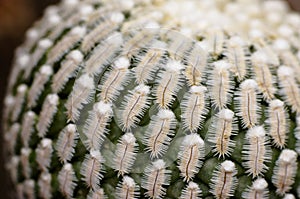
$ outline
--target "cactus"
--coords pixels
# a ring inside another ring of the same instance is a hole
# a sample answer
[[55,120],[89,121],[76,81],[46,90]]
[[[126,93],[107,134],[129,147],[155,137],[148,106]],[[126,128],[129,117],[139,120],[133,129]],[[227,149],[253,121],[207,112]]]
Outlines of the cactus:
[[27,31],[25,42],[16,51],[15,62],[10,78],[5,104],[4,122],[5,140],[4,145],[7,167],[19,198],[169,198],[300,198],[300,171],[299,167],[300,137],[300,15],[290,11],[283,1],[224,0],[185,1],[135,0],[64,0],[59,5],[51,6],[45,11],[45,16]]

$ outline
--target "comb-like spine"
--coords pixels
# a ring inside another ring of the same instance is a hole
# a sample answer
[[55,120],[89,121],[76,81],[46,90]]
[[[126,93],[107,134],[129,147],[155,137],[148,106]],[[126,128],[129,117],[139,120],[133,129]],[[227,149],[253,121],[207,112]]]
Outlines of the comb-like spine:
[[280,66],[278,69],[277,73],[279,81],[279,84],[281,88],[280,90],[280,94],[283,95],[284,98],[286,103],[290,106],[291,106],[293,111],[299,113],[300,113],[300,88],[297,83],[294,74],[295,73],[294,70],[290,67],[284,66]]
[[116,147],[116,149],[114,157],[114,169],[118,171],[118,176],[122,175],[122,177],[125,173],[129,173],[134,163],[137,153],[137,148],[138,146],[136,142],[136,139],[132,133],[126,133],[120,138]]
[[93,190],[91,189],[88,195],[87,194],[87,199],[106,199],[108,198],[105,194],[103,189],[101,188],[97,188],[99,189]]
[[105,103],[101,101],[94,104],[93,110],[89,112],[89,115],[87,120],[84,126],[84,135],[86,136],[86,140],[84,142],[87,146],[88,150],[89,149],[99,150],[104,139],[108,131],[107,126],[111,119],[113,113],[112,106],[110,103]]
[[115,61],[113,65],[113,69],[104,77],[104,82],[100,85],[99,86],[101,91],[99,95],[100,100],[106,102],[111,102],[115,100],[116,100],[116,96],[118,95],[120,90],[126,85],[129,79],[129,71],[128,67],[130,66],[130,63],[128,59],[124,57],[121,57]]
[[202,86],[192,86],[190,89],[189,93],[186,94],[181,102],[182,118],[183,127],[191,132],[194,132],[201,128],[202,121],[204,118],[204,114],[206,114],[207,110],[205,107],[205,97],[206,87]]
[[242,124],[244,128],[250,128],[256,125],[259,120],[259,114],[260,109],[259,105],[257,101],[257,95],[256,88],[257,90],[257,85],[256,81],[251,79],[247,79],[240,84],[239,93],[238,91],[236,101],[238,111],[237,115],[241,117],[242,119]]
[[116,192],[117,198],[122,199],[137,199],[139,194],[138,189],[138,187],[135,182],[132,178],[128,176],[124,176],[122,182],[119,183],[117,187]]
[[97,75],[101,73],[106,65],[110,65],[113,61],[114,56],[119,50],[120,52],[120,47],[123,41],[122,35],[118,33],[114,33],[104,40],[98,45],[95,47],[91,54],[87,59],[85,62],[85,65],[84,70],[89,74],[93,75]]
[[204,157],[204,142],[198,134],[194,133],[185,136],[179,152],[178,155],[178,167],[180,171],[181,175],[184,179],[184,181],[190,181],[199,170],[199,169],[202,165],[202,160]]
[[24,106],[25,98],[28,89],[27,85],[23,84],[22,84],[17,87],[17,96],[16,94],[14,106],[12,114],[12,120],[15,121],[18,119],[22,110],[23,104]]
[[50,166],[53,149],[52,146],[52,140],[47,138],[43,138],[38,146],[35,151],[36,153],[36,160],[38,164],[38,165],[41,170],[46,172]]
[[66,163],[58,174],[58,179],[60,192],[67,198],[70,199],[73,197],[73,193],[75,188],[77,185],[77,179],[75,175],[74,168],[73,170],[72,164],[68,163]]
[[295,178],[297,171],[297,154],[295,151],[288,149],[284,149],[280,154],[275,164],[275,167],[273,171],[272,181],[276,188],[277,188],[276,192],[280,195],[284,195],[286,193],[291,190],[293,183],[294,185]]
[[35,75],[35,77],[33,82],[28,92],[27,99],[28,97],[28,101],[27,105],[29,108],[33,107],[36,105],[37,101],[43,90],[45,85],[48,81],[50,77],[53,73],[53,70],[51,66],[49,65],[43,65],[40,69]]
[[214,152],[220,157],[229,156],[233,150],[234,145],[235,147],[235,142],[229,138],[235,132],[234,117],[234,112],[228,109],[223,109],[213,118],[213,122],[209,130],[208,139],[209,142],[212,143],[213,147],[213,152]]
[[267,188],[268,184],[266,180],[262,178],[257,178],[253,183],[251,187],[247,188],[245,192],[242,193],[242,197],[245,199],[253,199],[257,198],[261,199],[265,199],[269,198],[269,192]]
[[228,160],[227,160],[222,163],[221,164],[219,168],[214,171],[213,176],[211,180],[210,186],[211,188],[210,192],[218,199],[226,199],[232,196],[233,196],[237,181],[236,176],[237,172],[235,166],[235,165],[232,161]]
[[275,146],[280,148],[284,148],[286,141],[288,137],[289,127],[285,108],[284,107],[284,103],[281,101],[277,99],[270,101],[269,107],[267,113],[268,113],[268,117],[267,121],[269,134],[271,135],[273,142]]
[[225,53],[228,60],[231,65],[230,71],[237,77],[238,81],[242,81],[245,77],[247,72],[247,58],[245,52],[245,45],[243,41],[240,37],[236,36],[234,36],[229,39],[226,45],[227,48]]
[[78,135],[77,128],[76,130],[76,125],[72,124],[68,124],[59,134],[58,139],[55,145],[55,148],[60,161],[65,163],[68,161],[70,161],[73,156],[73,155],[75,152],[75,147],[77,143]]
[[159,73],[158,85],[155,90],[154,94],[156,98],[156,102],[158,103],[159,107],[164,109],[169,107],[168,106],[175,100],[174,97],[176,95],[182,84],[181,71],[184,67],[180,62],[173,60],[169,60],[165,67],[165,69],[163,72]]
[[197,184],[193,182],[189,182],[189,183],[186,187],[182,192],[182,196],[181,194],[180,199],[199,199],[201,198],[201,194],[202,192],[198,185],[199,184]]
[[267,142],[265,135],[265,131],[262,126],[255,126],[247,131],[246,138],[246,142],[244,145],[242,153],[242,159],[244,160],[243,164],[247,170],[245,171],[253,176],[253,178],[263,174],[263,173],[267,171],[268,167],[264,164],[270,161],[271,157],[272,157],[271,152],[266,146]]
[[273,84],[274,82],[273,77],[269,68],[268,64],[268,59],[265,53],[261,51],[258,51],[253,54],[252,55],[251,60],[253,67],[254,75],[256,82],[257,82],[259,91],[263,93],[263,98],[268,101],[272,100],[276,91],[276,89]]
[[136,81],[139,84],[146,84],[148,81],[153,79],[156,71],[161,64],[162,63],[160,63],[164,54],[164,43],[158,43],[157,41],[157,44],[153,44],[153,46],[150,46],[147,52],[143,55],[138,55],[136,59],[137,59],[138,62],[136,68],[134,69],[134,73]]
[[145,195],[148,197],[153,198],[162,199],[165,194],[166,190],[163,186],[169,185],[170,176],[169,175],[171,172],[168,170],[166,170],[166,166],[164,161],[160,159],[158,159],[150,165],[145,169],[144,178],[142,181],[142,187],[146,190]]
[[39,176],[38,183],[39,189],[39,193],[38,193],[41,198],[46,199],[50,199],[52,195],[51,178],[52,180],[51,174],[46,172],[44,172]]
[[59,98],[57,94],[49,94],[46,98],[42,106],[42,108],[40,113],[38,117],[39,119],[36,125],[36,129],[38,130],[38,136],[40,137],[44,137],[48,130],[50,126],[57,111],[57,107],[59,103]]
[[29,159],[29,157],[32,151],[30,148],[23,148],[21,149],[20,162],[22,166],[22,173],[26,179],[29,179],[31,174],[31,169]]
[[34,127],[36,115],[33,111],[29,111],[25,113],[22,121],[22,125],[21,136],[22,142],[25,147],[28,147],[30,140],[30,138],[34,130]]
[[76,45],[82,38],[85,34],[86,33],[86,29],[85,27],[77,26],[73,28],[67,34],[67,35],[62,38],[59,42],[55,44],[48,54],[47,64],[51,65],[63,57],[65,53],[66,53]]
[[188,85],[191,86],[200,86],[201,81],[202,81],[204,70],[207,64],[207,55],[205,51],[197,44],[195,44],[190,52],[187,53],[186,58],[187,65],[184,73],[187,80]]
[[212,103],[217,109],[220,109],[225,108],[231,99],[231,84],[230,75],[229,71],[230,65],[228,62],[224,61],[218,61],[213,63],[213,68],[211,72],[209,81],[208,82]]
[[124,16],[122,13],[118,12],[114,12],[100,23],[85,36],[82,42],[81,46],[82,52],[87,53],[95,44],[99,42],[105,38],[112,32],[117,29],[119,25],[123,22],[124,18]]
[[51,87],[53,92],[60,92],[64,87],[69,78],[73,76],[75,72],[79,67],[80,62],[83,60],[83,54],[78,50],[73,50],[66,56],[66,60],[61,63],[61,66],[57,73],[53,76],[52,83]]
[[93,150],[89,152],[91,153],[87,155],[86,155],[85,159],[82,164],[80,172],[83,177],[82,179],[87,185],[87,186],[93,188],[91,189],[95,189],[99,188],[100,182],[100,181],[103,177],[103,175],[101,173],[102,169],[103,171],[103,167],[102,165],[104,162],[104,160],[102,156],[99,151],[95,151]]
[[171,140],[170,136],[174,135],[173,129],[175,129],[176,125],[176,120],[173,111],[163,109],[159,111],[157,115],[152,117],[150,123],[150,124],[146,132],[145,136],[143,140],[144,144],[147,146],[146,150],[152,153],[150,155],[152,159],[153,158],[157,157],[165,153]]
[[67,113],[68,119],[72,121],[76,121],[79,119],[80,115],[80,111],[84,106],[86,104],[90,102],[93,98],[94,89],[95,87],[93,78],[91,77],[87,74],[82,74],[75,82],[75,84],[72,91],[69,96],[67,102],[66,101],[65,106],[67,109]]
[[150,91],[150,87],[142,84],[135,87],[133,91],[129,91],[129,95],[125,96],[124,102],[122,103],[121,114],[121,124],[123,131],[129,130],[133,127],[136,127],[136,125],[140,120],[144,114],[145,110],[149,107],[150,104],[148,94],[149,96]]

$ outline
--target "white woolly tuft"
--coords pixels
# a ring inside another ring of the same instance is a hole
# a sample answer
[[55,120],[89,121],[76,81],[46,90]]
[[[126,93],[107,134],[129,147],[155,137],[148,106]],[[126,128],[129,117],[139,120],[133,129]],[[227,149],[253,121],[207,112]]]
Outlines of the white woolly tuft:
[[218,61],[213,63],[214,65],[214,66],[218,72],[219,73],[220,73],[225,70],[227,70],[231,67],[229,63],[227,61],[221,60],[222,61]]
[[248,130],[247,137],[253,138],[251,137],[257,137],[258,139],[265,136],[265,131],[263,127],[261,126],[256,126]]
[[281,76],[286,78],[291,77],[295,76],[294,75],[294,71],[293,68],[292,68],[288,66],[280,66],[277,71],[278,76]]
[[80,63],[83,59],[84,56],[83,55],[79,50],[74,50],[72,51],[71,51],[67,57],[70,59],[74,60],[76,63]]
[[270,107],[273,109],[274,108],[275,109],[281,107],[285,106],[284,105],[284,102],[280,101],[282,100],[274,99],[276,100],[272,100],[270,103]]
[[258,179],[254,181],[252,186],[253,186],[254,189],[258,191],[262,191],[268,187],[268,184],[265,179],[261,178],[258,178]]
[[49,39],[43,39],[39,41],[38,44],[39,48],[44,49],[46,49],[53,45],[53,42]]
[[274,41],[273,44],[273,48],[276,50],[281,52],[286,51],[290,49],[290,45],[287,40],[283,39],[278,39]]
[[130,62],[128,58],[124,57],[122,57],[118,58],[114,63],[114,66],[118,69],[126,69],[130,66]]
[[221,167],[227,172],[233,172],[235,169],[235,164],[231,161],[228,160],[224,161],[222,164],[221,162]]
[[110,116],[113,112],[112,105],[111,103],[106,103],[102,101],[95,103],[94,106],[94,110],[104,115],[106,114],[110,114]]
[[293,162],[297,160],[297,153],[295,151],[288,149],[284,149],[281,153],[279,157],[279,160],[284,161],[282,162],[288,163]]
[[257,52],[253,53],[251,59],[256,63],[263,64],[268,63],[268,58],[266,54],[262,51],[255,51]]
[[91,13],[92,13],[94,9],[92,5],[83,4],[79,9],[79,11],[80,15],[85,16],[86,16]]
[[178,61],[174,60],[170,60],[166,65],[165,67],[167,71],[171,72],[175,72],[177,73],[185,67]]
[[112,13],[110,17],[110,20],[115,23],[122,23],[124,20],[125,16],[120,12],[114,12],[116,13]]
[[207,89],[207,88],[203,86],[192,86],[190,89],[191,93],[197,94],[202,93],[208,90]]
[[219,113],[219,118],[226,120],[232,121],[234,116],[234,112],[229,109],[222,109]]
[[296,197],[292,194],[285,194],[284,198],[282,199],[296,199]]
[[86,28],[81,26],[77,26],[73,28],[72,28],[70,32],[71,35],[76,35],[81,36],[85,35],[86,32]]
[[159,111],[158,114],[158,118],[162,120],[167,120],[174,119],[175,117],[174,113],[170,110],[166,109],[163,109]]
[[53,72],[52,67],[48,65],[45,65],[41,67],[40,72],[41,74],[46,75],[51,75]]
[[242,90],[243,89],[247,90],[250,89],[256,89],[257,87],[257,82],[255,80],[251,79],[246,79],[248,80],[243,81],[240,86]]

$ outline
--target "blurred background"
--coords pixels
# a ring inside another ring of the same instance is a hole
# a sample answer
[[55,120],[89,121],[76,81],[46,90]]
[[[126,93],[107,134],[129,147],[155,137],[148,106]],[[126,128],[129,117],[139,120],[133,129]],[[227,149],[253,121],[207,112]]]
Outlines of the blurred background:
[[[2,117],[2,111],[3,98],[5,91],[6,84],[9,72],[11,68],[11,64],[13,59],[13,55],[14,49],[22,43],[25,32],[32,24],[35,21],[40,18],[46,6],[59,2],[59,0],[0,0],[0,122]],[[4,164],[2,157],[2,136],[1,121],[0,124],[0,199],[9,199],[13,197],[9,196],[7,191],[11,185],[9,183],[7,174],[3,168]],[[287,0],[291,6],[295,10],[300,11],[300,0]]]

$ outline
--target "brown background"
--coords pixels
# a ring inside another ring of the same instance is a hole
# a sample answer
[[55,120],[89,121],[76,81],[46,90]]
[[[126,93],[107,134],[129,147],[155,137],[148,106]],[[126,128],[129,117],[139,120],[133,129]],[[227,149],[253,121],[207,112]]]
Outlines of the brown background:
[[[13,56],[14,49],[22,42],[25,31],[36,19],[40,17],[45,7],[50,4],[54,4],[60,0],[0,0],[0,120],[2,116],[2,109],[3,97],[5,90],[7,79],[10,69],[11,63]],[[8,199],[12,198],[8,193],[10,185],[7,179],[7,173],[4,171],[2,158],[0,158],[0,199]],[[300,0],[288,0],[290,3],[292,8],[296,10],[300,11]],[[1,121],[0,124],[0,157],[2,157],[1,142],[2,144],[2,136]]]

